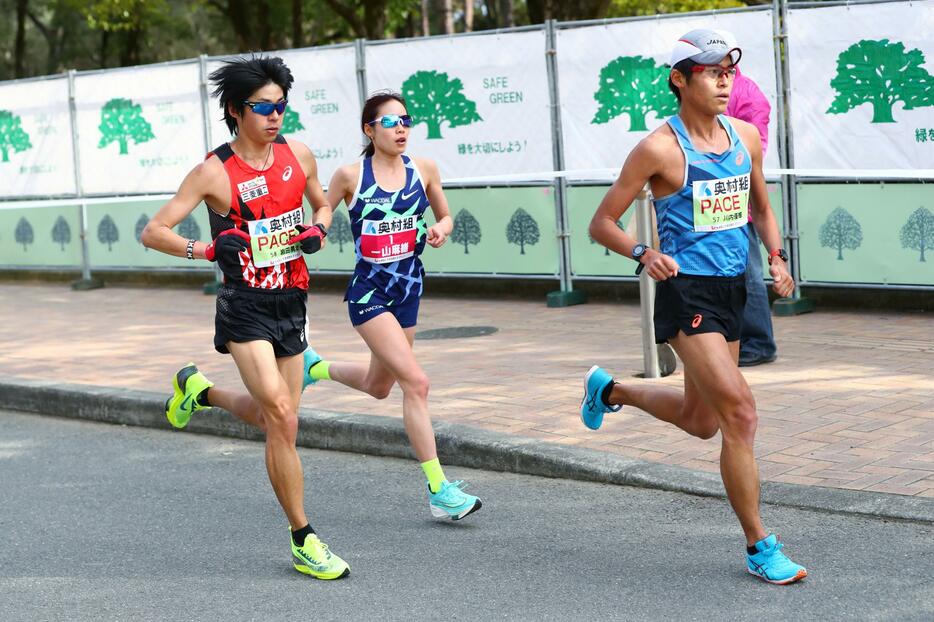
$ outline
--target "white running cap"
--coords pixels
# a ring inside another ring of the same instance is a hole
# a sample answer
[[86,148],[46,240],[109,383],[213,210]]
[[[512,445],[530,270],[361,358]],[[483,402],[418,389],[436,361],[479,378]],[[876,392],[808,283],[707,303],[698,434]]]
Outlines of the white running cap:
[[699,64],[717,64],[729,55],[734,65],[739,63],[742,53],[741,49],[735,44],[735,39],[730,32],[708,29],[696,29],[681,36],[674,46],[669,63],[671,67],[684,60],[689,59]]

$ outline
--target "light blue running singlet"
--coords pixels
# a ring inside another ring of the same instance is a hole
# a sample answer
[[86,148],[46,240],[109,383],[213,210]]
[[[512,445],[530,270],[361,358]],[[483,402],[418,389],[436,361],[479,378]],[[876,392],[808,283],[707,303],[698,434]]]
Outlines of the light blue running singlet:
[[673,116],[667,122],[675,134],[685,158],[684,186],[676,192],[654,200],[658,226],[660,250],[676,260],[684,274],[706,276],[735,276],[745,273],[749,244],[745,227],[748,221],[751,158],[726,116],[718,115],[719,122],[729,135],[731,147],[721,154],[698,152],[694,147],[680,117]]

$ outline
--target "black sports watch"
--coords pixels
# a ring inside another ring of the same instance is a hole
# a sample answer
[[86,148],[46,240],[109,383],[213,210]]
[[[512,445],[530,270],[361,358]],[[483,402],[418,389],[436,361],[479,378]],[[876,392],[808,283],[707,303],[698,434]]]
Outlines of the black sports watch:
[[769,251],[768,262],[770,266],[774,257],[778,256],[783,262],[788,263],[789,259],[787,252],[783,248],[780,248]]
[[322,224],[321,223],[317,223],[313,226],[318,228],[321,232],[323,237],[326,237],[328,234],[326,227]]
[[635,271],[635,275],[640,275],[643,270],[645,266],[641,263],[641,259],[644,255],[649,247],[646,245],[641,243],[634,246],[631,252],[631,257],[640,264]]

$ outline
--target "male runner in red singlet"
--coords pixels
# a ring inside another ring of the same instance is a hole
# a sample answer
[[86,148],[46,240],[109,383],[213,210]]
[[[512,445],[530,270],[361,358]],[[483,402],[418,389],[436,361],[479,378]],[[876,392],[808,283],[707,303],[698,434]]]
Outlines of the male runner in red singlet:
[[[307,146],[279,135],[293,77],[281,58],[255,57],[232,60],[210,75],[233,140],[216,148],[186,176],[175,196],[152,218],[142,235],[142,244],[168,254],[217,262],[225,276],[217,297],[214,346],[219,352],[231,354],[254,404],[251,408],[238,407],[237,402],[248,397],[216,389],[192,363],[181,369],[174,378],[175,394],[166,404],[166,414],[174,427],[185,427],[194,411],[214,404],[266,431],[266,464],[270,482],[290,524],[294,568],[319,579],[336,579],[350,574],[347,563],[328,549],[311,528],[304,510],[304,478],[296,448],[297,414],[302,387],[302,354],[306,348],[308,271],[302,254],[320,251],[332,213],[319,182],[315,158]],[[185,239],[171,230],[203,201],[207,206],[214,240],[209,244]],[[314,224],[306,224],[302,201],[303,193],[312,206]]]

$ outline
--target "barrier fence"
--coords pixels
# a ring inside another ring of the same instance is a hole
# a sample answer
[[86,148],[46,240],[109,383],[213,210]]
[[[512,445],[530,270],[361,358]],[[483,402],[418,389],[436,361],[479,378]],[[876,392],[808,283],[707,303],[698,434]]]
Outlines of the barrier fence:
[[[635,280],[632,262],[611,255],[589,238],[586,225],[629,150],[678,108],[667,86],[667,58],[672,40],[692,28],[709,27],[732,30],[743,49],[742,72],[757,82],[772,105],[766,166],[770,195],[799,284],[810,285],[934,289],[934,208],[930,183],[934,169],[934,2],[775,3],[771,6],[678,15],[545,25],[491,32],[349,44],[279,52],[296,76],[282,132],[311,146],[324,184],[337,166],[357,158],[362,140],[358,122],[365,94],[385,87],[402,92],[416,122],[411,131],[412,152],[439,162],[456,226],[447,246],[427,252],[425,262],[430,274],[492,278],[541,277],[555,280],[569,293],[575,280]],[[0,266],[9,269],[81,269],[85,277],[100,269],[192,270],[191,262],[146,250],[137,240],[144,224],[208,150],[230,138],[216,102],[208,94],[207,75],[225,59],[204,57],[185,61],[0,83]],[[336,213],[327,251],[307,258],[313,272],[350,272],[354,255],[345,213]],[[178,226],[181,235],[207,240],[210,232],[204,207]],[[627,227],[634,210],[628,210],[619,226]]]

